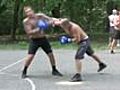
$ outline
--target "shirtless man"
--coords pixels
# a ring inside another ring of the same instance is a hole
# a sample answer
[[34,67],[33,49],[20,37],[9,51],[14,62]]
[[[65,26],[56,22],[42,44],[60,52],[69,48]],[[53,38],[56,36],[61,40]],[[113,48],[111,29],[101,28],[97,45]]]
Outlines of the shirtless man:
[[81,74],[82,67],[82,63],[81,61],[84,57],[84,55],[85,53],[93,58],[99,65],[99,67],[98,72],[99,72],[105,68],[106,67],[106,63],[105,65],[94,52],[91,47],[89,38],[88,36],[83,30],[80,26],[72,22],[65,18],[63,19],[59,19],[55,21],[54,20],[54,24],[60,26],[67,34],[71,36],[71,39],[72,41],[77,43],[80,47],[79,47],[75,56],[76,70],[76,74],[72,77],[71,81],[82,81]]
[[[27,75],[27,70],[31,63],[35,55],[35,54],[39,47],[41,47],[48,56],[49,57],[52,69],[52,75],[61,76],[63,75],[56,69],[56,64],[54,56],[50,45],[45,35],[43,30],[39,30],[41,29],[37,26],[37,23],[39,19],[43,19],[47,21],[51,26],[52,22],[52,18],[49,17],[44,14],[40,13],[36,14],[30,6],[26,6],[25,5],[24,10],[26,17],[23,21],[25,31],[30,40],[28,54],[25,59],[25,63],[24,68],[22,74],[22,78],[25,78]],[[44,70],[44,67],[43,68]]]

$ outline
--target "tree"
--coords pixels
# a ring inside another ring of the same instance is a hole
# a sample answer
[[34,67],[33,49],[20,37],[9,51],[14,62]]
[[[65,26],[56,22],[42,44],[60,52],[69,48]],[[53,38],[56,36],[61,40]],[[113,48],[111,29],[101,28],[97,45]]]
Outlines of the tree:
[[0,14],[6,10],[7,9],[6,5],[6,1],[5,3],[6,0],[0,0]]
[[20,0],[15,0],[14,10],[13,19],[13,29],[11,31],[11,39],[14,40],[16,39],[15,34],[18,27],[18,14],[20,6]]

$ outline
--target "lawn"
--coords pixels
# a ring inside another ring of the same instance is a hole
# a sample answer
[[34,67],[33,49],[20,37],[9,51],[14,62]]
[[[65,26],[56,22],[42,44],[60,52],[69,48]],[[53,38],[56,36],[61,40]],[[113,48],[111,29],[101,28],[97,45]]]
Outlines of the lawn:
[[[23,41],[19,41],[21,42],[7,43],[1,43],[0,46],[0,50],[24,50],[28,49],[28,44],[30,43]],[[57,41],[52,42],[54,41],[50,42],[53,48],[56,49],[77,49],[78,47],[79,46],[74,43],[71,43],[63,45],[62,45]],[[109,43],[105,42],[100,42],[92,41],[92,47],[97,50],[104,50],[108,48],[107,45]]]

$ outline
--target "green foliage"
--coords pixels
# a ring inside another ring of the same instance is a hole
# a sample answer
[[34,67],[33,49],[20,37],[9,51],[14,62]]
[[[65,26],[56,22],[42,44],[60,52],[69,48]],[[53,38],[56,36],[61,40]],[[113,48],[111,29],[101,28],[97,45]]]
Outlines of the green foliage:
[[[0,44],[0,50],[27,50],[29,45],[28,46],[28,42],[24,41],[20,42],[8,43],[4,43]],[[73,43],[63,45],[58,42],[60,41],[53,41],[50,43],[54,49],[67,49],[71,50],[69,49],[77,50],[78,46],[77,44]],[[105,42],[100,42],[92,41],[92,43],[91,43],[93,48],[97,50],[104,50],[109,49],[107,47],[107,43]]]
[[11,3],[14,1],[8,0],[1,0],[0,3],[0,35],[5,34],[10,34],[10,31],[12,27],[12,18],[13,14],[12,7],[13,4]]
[[[43,12],[48,15],[51,16],[52,16],[51,10],[52,11],[59,3],[60,5],[60,9],[61,17],[66,17],[77,23],[83,27],[87,32],[93,33],[97,31],[99,33],[104,32],[106,27],[106,20],[108,13],[110,13],[113,8],[117,8],[120,7],[120,0],[73,0],[75,1],[71,0],[20,0],[20,7],[18,13],[19,25],[16,32],[18,33],[16,34],[23,34],[24,32],[22,24],[22,21],[24,17],[23,14],[23,7],[24,5],[28,5],[32,6],[36,13],[37,12]],[[0,25],[1,31],[0,29],[0,34],[10,34],[11,31],[13,27],[12,25],[14,21],[13,20],[14,8],[15,4],[15,0],[0,0]],[[60,32],[56,30],[55,33],[62,33]],[[53,28],[52,31],[48,32],[49,33],[53,32],[54,34]],[[7,26],[4,26],[5,25]]]
[[10,33],[12,26],[12,16],[11,18],[12,14],[9,10],[5,12],[0,15],[0,22],[3,22],[1,23],[0,24],[0,35],[6,34],[10,34]]
[[6,0],[1,0],[0,3],[0,13],[1,13],[6,10],[6,5],[5,7]]
[[76,22],[81,25],[84,29],[90,32],[96,31],[97,28],[97,31],[101,32],[101,31],[104,27],[104,20],[106,16],[105,9],[106,9],[105,7],[105,3],[104,1],[92,0],[93,1],[89,0],[79,0],[81,1],[77,0],[74,0],[74,2],[69,0],[67,0],[64,4],[65,8],[64,6],[65,10],[63,10],[68,12],[65,12],[71,19],[72,20]]

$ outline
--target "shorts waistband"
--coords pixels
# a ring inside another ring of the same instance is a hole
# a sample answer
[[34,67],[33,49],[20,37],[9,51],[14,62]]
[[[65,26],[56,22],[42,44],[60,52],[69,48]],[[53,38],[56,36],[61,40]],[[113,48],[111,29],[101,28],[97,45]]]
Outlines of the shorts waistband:
[[46,37],[42,37],[40,38],[31,38],[30,40],[36,41],[39,40],[46,39]]
[[79,42],[81,43],[88,40],[89,38],[85,39],[84,39]]

